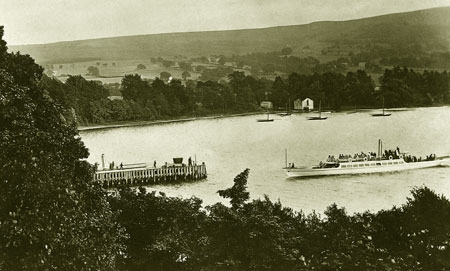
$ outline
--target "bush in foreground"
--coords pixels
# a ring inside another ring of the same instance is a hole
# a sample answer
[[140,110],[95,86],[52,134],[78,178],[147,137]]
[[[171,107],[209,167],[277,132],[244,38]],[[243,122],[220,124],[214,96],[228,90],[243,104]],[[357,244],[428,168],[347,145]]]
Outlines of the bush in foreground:
[[315,213],[307,215],[282,206],[281,202],[272,202],[268,197],[250,201],[246,189],[248,169],[235,178],[233,188],[219,191],[220,195],[230,199],[231,207],[220,203],[202,208],[201,200],[196,198],[187,199],[171,198],[163,194],[147,193],[143,188],[137,192],[129,188],[120,189],[119,196],[111,198],[113,209],[121,212],[119,221],[131,236],[128,242],[128,254],[121,267],[122,270],[444,270],[450,268],[450,255],[448,245],[450,241],[450,202],[445,197],[437,195],[426,187],[412,189],[412,196],[404,205],[375,213],[366,212],[349,215],[345,210],[334,205],[328,207],[323,217]]

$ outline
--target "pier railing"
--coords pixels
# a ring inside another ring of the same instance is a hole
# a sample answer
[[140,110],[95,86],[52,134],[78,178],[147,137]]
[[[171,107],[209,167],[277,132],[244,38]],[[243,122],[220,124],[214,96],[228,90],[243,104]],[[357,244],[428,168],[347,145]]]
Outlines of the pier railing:
[[203,179],[207,177],[206,165],[203,163],[199,165],[179,165],[165,166],[157,168],[150,168],[146,167],[138,168],[130,168],[107,170],[100,170],[95,172],[94,176],[94,180],[100,182],[105,188],[109,188],[124,184],[129,185],[145,185],[175,182],[179,181],[198,180]]

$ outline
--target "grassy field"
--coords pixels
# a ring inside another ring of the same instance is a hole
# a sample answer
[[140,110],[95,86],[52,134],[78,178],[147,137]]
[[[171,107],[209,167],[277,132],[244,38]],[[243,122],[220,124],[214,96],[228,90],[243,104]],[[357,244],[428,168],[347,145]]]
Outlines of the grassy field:
[[[84,62],[66,63],[57,63],[53,64],[53,69],[56,73],[57,77],[63,80],[67,77],[64,75],[81,75],[90,80],[98,80],[104,83],[113,83],[120,82],[126,74],[138,74],[147,79],[153,79],[160,76],[160,73],[164,71],[168,72],[175,78],[182,78],[181,74],[183,71],[177,67],[166,68],[158,64],[152,64],[151,59],[142,59],[140,60],[134,60],[100,61],[102,60]],[[100,72],[100,77],[89,76],[87,70],[89,66],[97,67]],[[192,71],[190,79],[197,79],[201,74]],[[137,64],[142,64],[146,66],[146,69],[137,69]]]

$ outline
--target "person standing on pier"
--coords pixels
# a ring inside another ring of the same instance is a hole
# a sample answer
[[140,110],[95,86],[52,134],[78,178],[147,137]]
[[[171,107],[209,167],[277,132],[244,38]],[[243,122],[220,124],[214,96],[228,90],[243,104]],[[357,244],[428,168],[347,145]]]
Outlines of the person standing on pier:
[[154,168],[156,168],[156,160],[154,160]]
[[192,161],[191,157],[189,157],[188,162],[188,166],[191,167],[192,165]]

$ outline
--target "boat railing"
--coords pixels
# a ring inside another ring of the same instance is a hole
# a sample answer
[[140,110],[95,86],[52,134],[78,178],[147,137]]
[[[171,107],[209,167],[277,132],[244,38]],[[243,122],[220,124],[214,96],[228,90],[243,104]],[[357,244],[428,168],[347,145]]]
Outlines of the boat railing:
[[377,161],[384,161],[398,159],[403,159],[403,157],[402,156],[396,157],[384,157],[386,156],[381,157],[365,156],[367,157],[348,158],[339,158],[333,161],[326,161],[329,162],[346,163],[346,162],[350,163],[354,162],[358,162]]

